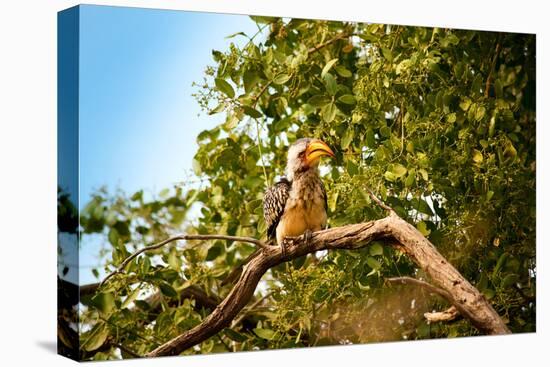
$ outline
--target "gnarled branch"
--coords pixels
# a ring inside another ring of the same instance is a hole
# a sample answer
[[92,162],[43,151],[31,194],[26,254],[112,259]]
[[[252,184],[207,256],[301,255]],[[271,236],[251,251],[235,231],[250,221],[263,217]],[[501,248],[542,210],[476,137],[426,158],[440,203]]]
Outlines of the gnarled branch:
[[225,299],[198,325],[148,353],[147,357],[170,355],[176,355],[214,335],[230,325],[232,321],[251,299],[258,283],[267,270],[277,265],[317,251],[333,249],[357,249],[365,247],[375,240],[381,240],[399,248],[407,255],[429,276],[435,288],[442,290],[447,296],[449,301],[458,308],[463,316],[468,319],[480,331],[487,334],[506,334],[510,332],[503,321],[482,294],[461,275],[416,228],[391,211],[389,216],[379,220],[333,228],[314,233],[307,244],[302,237],[285,241],[285,251],[279,246],[262,246],[258,255],[254,257],[245,265],[239,279]]

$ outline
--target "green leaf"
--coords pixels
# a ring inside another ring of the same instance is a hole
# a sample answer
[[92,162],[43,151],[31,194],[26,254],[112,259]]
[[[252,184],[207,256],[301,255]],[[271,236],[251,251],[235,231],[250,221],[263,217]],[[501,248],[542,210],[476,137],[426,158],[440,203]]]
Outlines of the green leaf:
[[323,118],[324,121],[328,123],[332,122],[336,116],[337,108],[334,103],[329,103],[321,109],[321,114]]
[[179,257],[175,248],[171,248],[169,253],[167,255],[167,262],[171,268],[175,270],[176,271],[180,271],[182,266],[182,261],[180,257]]
[[315,107],[322,107],[330,103],[331,101],[331,99],[326,96],[322,95],[314,95],[309,99],[307,103]]
[[207,261],[211,261],[215,259],[222,253],[222,249],[221,246],[217,245],[213,245],[215,246],[210,247],[207,253],[207,255],[205,259]]
[[193,159],[192,161],[192,165],[194,173],[198,176],[200,176],[202,173],[201,165],[199,161],[197,159]]
[[239,35],[241,36],[248,37],[244,32],[235,32],[237,33],[230,34],[230,35],[225,37],[225,39],[230,39],[235,37]]
[[415,174],[411,174],[410,172],[405,181],[405,186],[408,187],[412,187],[415,181]]
[[224,334],[230,339],[236,342],[244,342],[249,339],[248,338],[246,335],[238,332],[229,328],[225,328],[223,331]]
[[341,146],[343,150],[347,149],[353,139],[354,135],[354,130],[350,128],[348,128],[344,134],[343,139],[342,137]]
[[384,176],[387,181],[394,182],[396,181],[396,177],[395,176],[392,172],[388,171],[387,170],[384,174]]
[[423,221],[421,221],[417,223],[416,228],[419,229],[417,230],[423,234],[421,235],[428,236],[431,232],[427,227],[426,223]]
[[93,351],[97,349],[103,345],[109,335],[109,330],[104,322],[99,322],[88,332],[84,339],[85,339],[81,346],[82,349],[86,351]]
[[325,76],[332,67],[338,60],[338,58],[334,58],[328,62],[327,63],[322,70],[321,74],[321,78],[324,78]]
[[328,73],[324,76],[325,85],[326,89],[329,94],[329,95],[333,96],[336,94],[337,90],[337,84],[336,80],[332,74]]
[[452,123],[456,122],[456,113],[451,113],[446,116],[446,119],[448,123]]
[[463,100],[462,100],[459,105],[462,110],[466,112],[470,108],[471,104],[471,100],[467,98]]
[[138,201],[142,200],[143,194],[143,190],[140,190],[136,192],[131,196],[130,200],[134,201]]
[[225,109],[226,105],[227,104],[223,103],[224,102],[220,103],[213,109],[208,112],[209,116],[210,115],[216,114],[221,112]]
[[508,259],[510,255],[509,253],[505,252],[499,257],[499,258],[493,270],[493,277],[496,277],[500,270],[504,265]]
[[386,138],[390,136],[391,134],[391,129],[387,126],[382,126],[379,131],[381,136]]
[[394,175],[396,178],[400,178],[406,174],[407,172],[407,168],[406,168],[402,165],[398,163],[392,165],[390,170]]
[[501,79],[496,79],[494,84],[495,94],[496,98],[501,99],[503,98],[503,86],[501,81],[499,80]]
[[519,281],[519,276],[516,274],[508,274],[507,276],[503,278],[501,283],[501,287],[506,288],[507,288],[515,284]]
[[164,281],[160,281],[158,284],[159,287],[162,293],[163,294],[168,297],[173,298],[177,298],[178,295],[175,289],[168,283]]
[[481,152],[479,150],[475,149],[474,149],[472,158],[473,160],[476,164],[480,164],[483,160],[483,156]]
[[492,299],[495,295],[495,291],[491,289],[484,289],[486,290],[482,291],[483,294],[486,298],[488,300]]
[[421,174],[421,178],[422,177],[424,181],[428,181],[428,172],[424,169],[422,168],[417,171]]
[[108,235],[108,239],[112,246],[114,247],[118,247],[119,245],[119,241],[120,239],[118,231],[114,228],[110,228]]
[[370,255],[373,256],[378,256],[383,254],[383,247],[380,243],[376,242],[373,242],[370,247],[369,250]]
[[250,93],[257,84],[259,82],[260,78],[257,72],[249,70],[248,70],[244,72],[243,77],[243,82],[244,88],[246,93]]
[[346,167],[346,169],[349,175],[353,177],[355,175],[359,172],[358,167],[352,160],[347,160]]
[[253,329],[253,330],[256,335],[263,339],[270,340],[274,339],[276,335],[276,332],[270,329],[258,328]]
[[273,82],[276,84],[283,84],[287,82],[290,78],[290,75],[286,73],[279,73],[273,80]]
[[380,269],[381,265],[374,257],[371,257],[369,256],[366,261],[368,266],[375,270],[376,270]]
[[346,94],[341,96],[337,99],[341,102],[345,104],[352,105],[356,104],[356,100],[354,96],[350,94]]
[[215,80],[215,84],[218,89],[225,94],[230,98],[234,98],[235,94],[233,87],[232,87],[228,82],[221,78],[216,78]]
[[114,294],[110,292],[102,292],[95,295],[91,300],[91,304],[103,314],[108,314],[115,306],[115,301]]
[[264,115],[257,110],[248,106],[243,106],[244,113],[249,116],[253,118],[260,118]]
[[226,119],[224,126],[226,130],[231,130],[238,126],[238,124],[240,120],[237,114],[229,114]]
[[384,57],[384,58],[390,62],[394,61],[393,60],[393,58],[392,51],[390,49],[386,48],[383,47],[381,50]]
[[486,111],[486,110],[484,106],[479,106],[476,108],[475,117],[476,121],[481,121],[485,115]]
[[338,74],[342,77],[347,78],[351,77],[353,75],[352,72],[347,69],[344,66],[340,65],[336,65],[334,68]]
[[126,297],[120,308],[122,309],[126,308],[139,296],[140,292],[141,291],[139,287],[135,289]]

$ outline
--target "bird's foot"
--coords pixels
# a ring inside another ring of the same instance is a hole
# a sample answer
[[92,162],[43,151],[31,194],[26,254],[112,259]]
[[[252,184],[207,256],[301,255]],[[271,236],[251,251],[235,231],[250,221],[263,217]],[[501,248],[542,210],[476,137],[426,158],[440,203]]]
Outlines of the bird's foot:
[[306,230],[303,235],[305,245],[308,246],[310,245],[312,237],[313,237],[313,233],[310,229],[306,229]]
[[287,251],[286,247],[287,247],[288,244],[287,241],[289,239],[285,238],[284,238],[279,245],[281,249],[281,253],[283,257],[286,257]]

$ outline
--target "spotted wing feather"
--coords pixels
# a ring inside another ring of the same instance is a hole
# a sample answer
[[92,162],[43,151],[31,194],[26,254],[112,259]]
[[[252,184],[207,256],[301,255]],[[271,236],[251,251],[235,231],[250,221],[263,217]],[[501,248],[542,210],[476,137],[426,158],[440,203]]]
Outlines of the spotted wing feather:
[[263,205],[264,211],[264,219],[266,224],[268,239],[272,239],[276,237],[276,228],[283,214],[288,197],[290,192],[291,184],[286,178],[282,178],[279,182],[267,189],[264,195]]

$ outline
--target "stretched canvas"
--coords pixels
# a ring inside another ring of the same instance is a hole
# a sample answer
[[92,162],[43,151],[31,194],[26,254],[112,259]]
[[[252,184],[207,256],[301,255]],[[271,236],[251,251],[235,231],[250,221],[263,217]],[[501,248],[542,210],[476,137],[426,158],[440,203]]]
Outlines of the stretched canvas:
[[86,5],[80,5],[58,13],[58,353],[79,361],[236,352],[328,346],[535,332],[537,264],[535,246],[536,35],[420,26],[288,18]]

